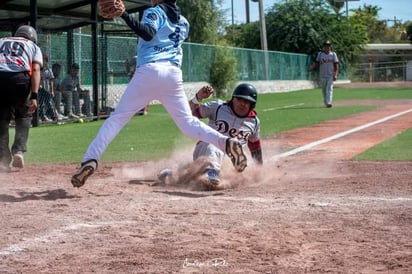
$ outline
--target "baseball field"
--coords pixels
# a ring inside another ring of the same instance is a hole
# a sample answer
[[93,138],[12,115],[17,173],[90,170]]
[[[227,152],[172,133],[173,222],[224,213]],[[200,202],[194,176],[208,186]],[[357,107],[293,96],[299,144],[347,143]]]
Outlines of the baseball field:
[[224,164],[222,178],[227,189],[219,191],[199,191],[193,184],[186,186],[153,186],[133,183],[129,180],[152,178],[162,168],[176,168],[190,161],[194,141],[180,135],[170,120],[159,119],[156,125],[147,124],[163,114],[154,107],[147,116],[135,117],[109,148],[96,174],[79,190],[71,186],[70,177],[101,122],[94,122],[32,129],[24,170],[0,174],[0,234],[0,273],[412,273],[412,152],[411,148],[412,106],[412,83],[402,83],[402,87],[339,87],[335,89],[335,101],[332,109],[323,108],[319,91],[307,91],[311,99],[301,92],[276,95],[276,105],[267,98],[257,102],[262,124],[264,166],[258,166],[251,163],[243,173],[235,173],[228,159]]

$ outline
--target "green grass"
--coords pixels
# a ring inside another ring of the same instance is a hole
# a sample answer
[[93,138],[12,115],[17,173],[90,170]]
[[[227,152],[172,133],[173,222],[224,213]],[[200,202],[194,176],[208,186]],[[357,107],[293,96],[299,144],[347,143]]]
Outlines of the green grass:
[[393,161],[412,161],[412,149],[410,149],[412,142],[412,129],[409,129],[394,137],[385,141],[378,145],[373,147],[358,155],[352,158],[352,160],[370,160]]
[[[103,161],[129,161],[152,160],[166,157],[172,153],[176,147],[193,146],[195,141],[183,135],[177,128],[169,116],[161,105],[151,105],[148,116],[135,116],[111,143],[103,156]],[[261,121],[261,134],[263,138],[272,136],[283,131],[315,124],[332,119],[348,116],[373,109],[378,106],[335,106],[331,109],[325,108],[321,101],[321,93],[319,89],[312,89],[300,91],[284,93],[260,94],[258,98],[257,110]],[[25,161],[29,163],[55,163],[76,162],[80,161],[89,144],[97,133],[104,120],[91,122],[68,124],[56,126],[42,126],[31,129]],[[412,99],[412,92],[411,88],[380,88],[378,89],[335,89],[334,101],[349,100]],[[412,142],[410,137],[411,133],[405,133],[407,137],[398,136],[360,155],[355,159],[374,160],[386,159],[395,160],[412,160],[412,156],[405,151],[405,147],[410,148]],[[386,150],[392,150],[390,158],[388,152],[379,152]],[[11,137],[13,137],[14,130],[11,130]]]

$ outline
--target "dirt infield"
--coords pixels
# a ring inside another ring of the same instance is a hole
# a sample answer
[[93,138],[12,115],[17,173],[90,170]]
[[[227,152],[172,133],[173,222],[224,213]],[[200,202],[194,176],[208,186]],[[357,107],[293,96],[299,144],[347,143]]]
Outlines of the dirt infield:
[[[399,101],[385,101],[379,109],[302,129],[298,129],[264,140],[264,155],[265,163],[263,167],[251,166],[242,174],[235,174],[229,163],[225,163],[223,177],[231,188],[221,191],[208,192],[172,187],[154,187],[132,184],[128,180],[156,173],[159,168],[190,160],[190,150],[179,152],[171,159],[160,162],[118,163],[103,163],[97,174],[80,190],[72,188],[68,180],[76,165],[28,165],[24,171],[0,175],[1,236],[0,243],[0,273],[412,273],[412,164],[408,162],[352,162],[348,158],[412,126],[412,101]],[[387,120],[383,118],[406,111],[406,113]]]

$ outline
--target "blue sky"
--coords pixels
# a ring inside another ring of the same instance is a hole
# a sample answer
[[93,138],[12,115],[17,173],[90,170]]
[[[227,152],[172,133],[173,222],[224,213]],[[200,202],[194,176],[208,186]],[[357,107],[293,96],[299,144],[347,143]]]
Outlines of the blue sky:
[[[379,15],[379,20],[394,20],[395,18],[403,23],[407,21],[412,21],[412,0],[365,0],[353,1],[348,1],[348,10],[363,7],[364,4],[369,5],[377,6],[381,8]],[[234,19],[235,24],[246,23],[245,0],[223,0],[222,8],[227,10],[226,15],[228,22],[232,23],[232,12],[231,3],[233,1]],[[250,19],[252,22],[259,20],[259,7],[257,2],[249,1],[250,13]],[[272,7],[274,3],[278,3],[282,0],[261,0],[263,1],[265,12],[267,8]],[[343,10],[344,12],[346,9],[346,3]],[[393,23],[389,22],[387,23],[390,25]]]

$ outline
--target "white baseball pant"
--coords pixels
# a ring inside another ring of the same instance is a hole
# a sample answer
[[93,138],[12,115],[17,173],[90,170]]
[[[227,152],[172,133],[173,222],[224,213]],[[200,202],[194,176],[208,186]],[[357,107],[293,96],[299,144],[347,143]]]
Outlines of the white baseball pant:
[[83,162],[92,159],[99,161],[107,147],[114,138],[126,124],[136,113],[150,102],[154,100],[159,100],[163,105],[178,127],[183,133],[190,137],[210,143],[225,151],[226,141],[227,137],[216,131],[192,115],[188,100],[183,88],[182,72],[180,68],[173,64],[167,61],[163,62],[149,63],[138,67],[134,75],[121,98],[115,110],[103,124],[94,140],[90,144],[86,152],[83,157]]

